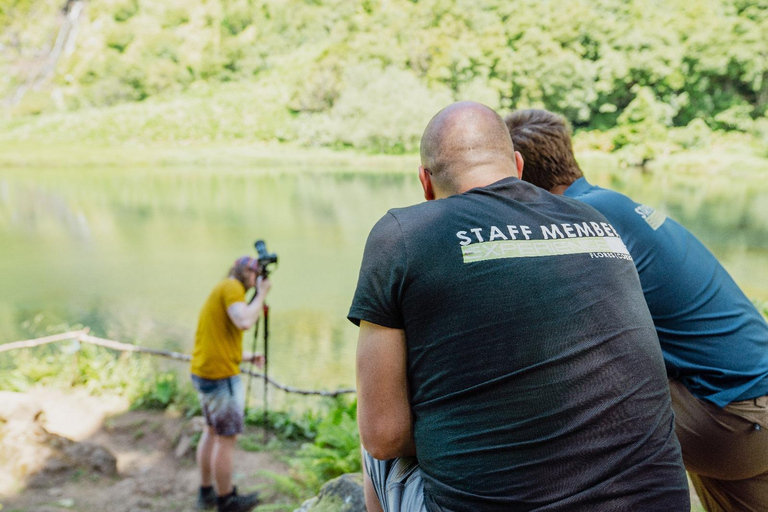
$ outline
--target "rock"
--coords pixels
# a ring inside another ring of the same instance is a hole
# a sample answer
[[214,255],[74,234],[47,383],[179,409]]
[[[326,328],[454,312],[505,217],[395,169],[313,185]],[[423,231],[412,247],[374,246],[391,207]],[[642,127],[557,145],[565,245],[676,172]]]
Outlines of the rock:
[[173,490],[175,481],[171,480],[159,479],[153,475],[146,476],[142,476],[137,483],[137,492],[145,496],[164,496],[170,494]]
[[113,476],[117,474],[117,459],[109,450],[98,444],[86,441],[76,442],[55,434],[47,433],[47,444],[57,452],[57,456],[50,459],[44,469],[49,472],[59,472],[75,468],[81,468],[100,473],[106,476]]
[[0,489],[0,493],[8,492],[20,482],[41,470],[49,459],[57,454],[46,442],[49,437],[41,425],[42,413],[38,404],[34,401],[28,400],[24,394],[7,392],[0,392],[0,474],[4,476]]
[[307,500],[303,503],[299,509],[295,509],[294,512],[308,512],[313,509],[313,508],[317,503],[319,499],[318,497],[314,497],[312,498]]
[[189,452],[192,445],[193,437],[188,435],[182,435],[175,449],[175,455],[177,458],[181,458],[185,456]]
[[128,496],[134,494],[137,490],[137,485],[136,481],[132,478],[127,478],[115,484],[111,488],[110,494],[117,496]]
[[57,497],[62,496],[63,492],[62,488],[58,487],[54,487],[47,490],[47,492],[48,496],[53,497]]
[[177,458],[181,458],[193,451],[192,449],[194,439],[202,433],[205,427],[205,419],[201,416],[194,417],[182,427],[178,435],[178,441],[175,450],[175,455]]
[[317,497],[311,499],[304,502],[300,508],[293,512],[366,512],[365,502],[363,490],[363,477],[361,473],[354,473],[352,474],[346,474],[328,482],[322,487]]
[[0,423],[7,423],[11,421],[16,421],[26,423],[34,423],[39,419],[43,411],[41,405],[36,401],[30,399],[28,395],[16,392],[2,391],[0,394]]
[[107,476],[113,476],[117,474],[117,459],[110,451],[100,445],[90,442],[73,443],[63,450],[64,454],[72,460],[76,466],[88,468]]
[[107,476],[114,476],[117,472],[117,461],[113,454],[98,444],[87,442],[76,442],[49,432],[44,428],[42,411],[36,401],[28,399],[27,395],[16,393],[0,392],[0,472],[4,473],[10,483],[26,481],[25,485],[30,488],[49,488],[62,485],[71,472],[79,468],[95,471]]

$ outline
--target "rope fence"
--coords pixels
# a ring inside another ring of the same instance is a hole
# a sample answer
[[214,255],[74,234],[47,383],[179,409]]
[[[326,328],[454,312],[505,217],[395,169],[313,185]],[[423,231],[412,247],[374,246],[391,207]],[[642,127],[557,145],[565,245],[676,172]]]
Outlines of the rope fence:
[[[187,362],[191,360],[191,355],[184,353],[140,346],[92,336],[87,328],[81,330],[73,331],[35,339],[12,342],[0,345],[0,353],[21,349],[31,348],[54,343],[73,340],[77,342],[99,346],[113,350],[123,352],[143,353],[179,361]],[[267,376],[250,368],[241,368],[241,372],[266,381],[270,385],[285,392],[294,394],[333,397],[357,392],[352,388],[344,388],[333,391],[319,390],[306,390],[282,384]]]

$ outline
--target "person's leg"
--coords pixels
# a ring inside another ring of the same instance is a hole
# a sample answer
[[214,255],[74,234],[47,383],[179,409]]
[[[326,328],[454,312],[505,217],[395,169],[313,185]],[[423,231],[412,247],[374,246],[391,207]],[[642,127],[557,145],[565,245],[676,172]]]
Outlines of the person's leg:
[[754,400],[730,404],[723,409],[693,396],[681,382],[670,380],[670,389],[673,408],[675,413],[676,433],[680,441],[684,462],[695,488],[705,507],[709,512],[732,511],[756,512],[768,510],[768,459],[765,455],[768,451],[768,398],[764,397]]
[[235,450],[236,436],[226,436],[216,435],[212,455],[212,460],[213,478],[215,482],[217,493],[220,497],[231,494],[233,489],[232,480],[233,455]]
[[695,489],[701,500],[703,507],[709,512],[766,512],[768,501],[768,473],[748,479],[730,481],[711,478],[691,473],[690,477]]
[[216,436],[211,426],[206,425],[198,444],[196,454],[196,459],[201,478],[201,487],[207,488],[212,486],[212,454]]
[[209,392],[215,388],[215,382],[206,380],[193,375],[192,380],[194,386],[198,392],[198,396],[206,423],[196,451],[196,459],[200,475],[200,487],[198,492],[197,505],[197,510],[207,510],[216,506],[216,494],[212,484],[212,472],[211,463],[212,451],[215,440],[215,432],[212,426],[212,417],[210,413],[209,406],[210,399]]

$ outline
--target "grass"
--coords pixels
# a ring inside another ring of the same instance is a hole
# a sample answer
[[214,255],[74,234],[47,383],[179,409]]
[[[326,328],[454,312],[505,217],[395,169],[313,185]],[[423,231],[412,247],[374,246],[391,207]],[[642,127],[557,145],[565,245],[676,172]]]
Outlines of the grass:
[[[190,146],[177,143],[165,144],[128,144],[116,146],[92,144],[78,144],[72,145],[61,143],[45,144],[33,141],[12,142],[0,140],[0,168],[22,169],[39,168],[89,168],[132,167],[165,168],[214,167],[218,169],[265,169],[283,172],[331,172],[335,171],[376,172],[414,172],[418,166],[418,155],[374,155],[353,151],[339,151],[323,148],[303,148],[288,144],[244,143],[209,143]],[[45,151],[40,151],[41,145],[45,145]]]

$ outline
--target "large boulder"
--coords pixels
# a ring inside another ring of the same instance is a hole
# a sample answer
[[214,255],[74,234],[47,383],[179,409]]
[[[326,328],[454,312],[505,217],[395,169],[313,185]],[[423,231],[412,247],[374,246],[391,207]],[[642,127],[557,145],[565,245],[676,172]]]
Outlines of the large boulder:
[[22,482],[31,487],[49,487],[63,481],[78,468],[108,476],[114,476],[117,472],[116,457],[105,448],[92,442],[76,442],[64,437],[48,432],[44,425],[44,413],[39,403],[22,393],[0,392],[0,493],[12,490]]
[[304,502],[300,508],[293,512],[366,512],[365,502],[363,488],[363,477],[361,473],[352,473],[343,475],[326,483],[321,489],[318,496]]

